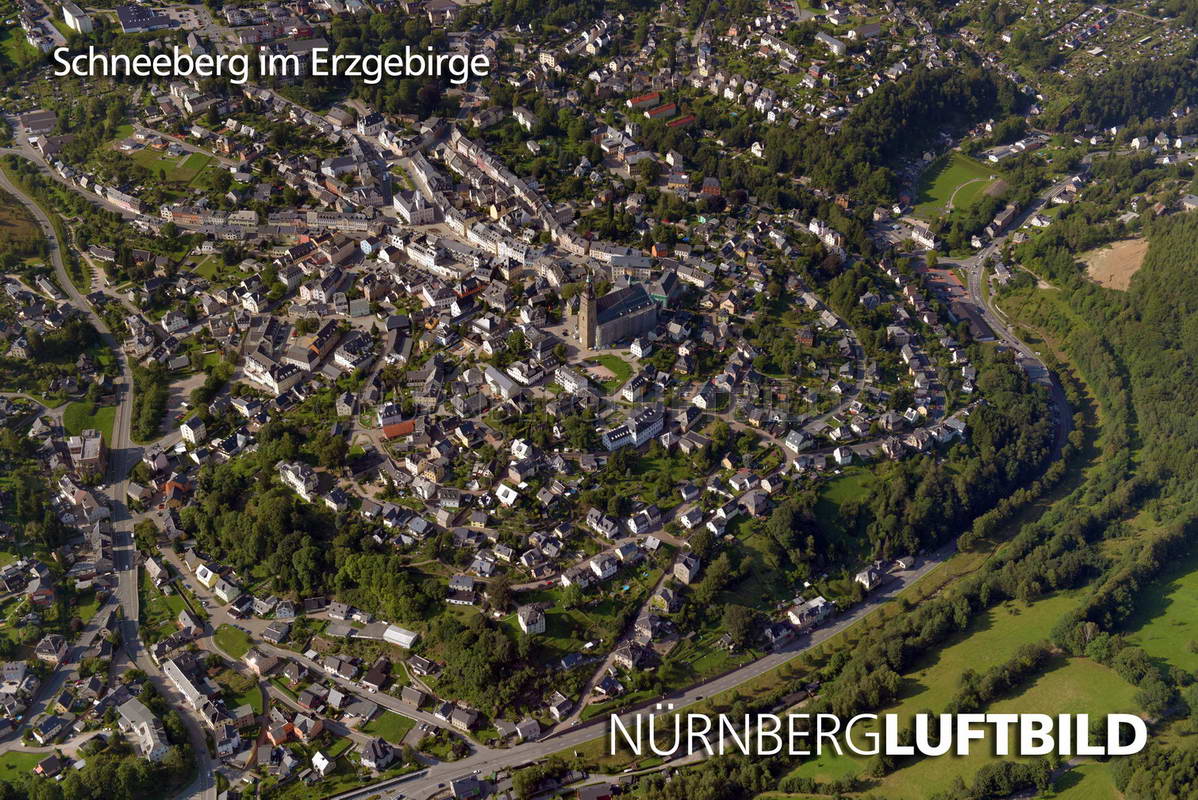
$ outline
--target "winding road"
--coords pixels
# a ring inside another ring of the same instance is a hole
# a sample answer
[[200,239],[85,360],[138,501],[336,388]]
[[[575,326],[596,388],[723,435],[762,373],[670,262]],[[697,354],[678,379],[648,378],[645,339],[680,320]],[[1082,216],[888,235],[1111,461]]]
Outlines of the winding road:
[[[209,800],[215,797],[214,766],[207,749],[203,728],[149,659],[138,638],[138,561],[132,533],[133,519],[125,503],[129,470],[140,460],[141,450],[131,439],[132,372],[115,335],[69,278],[62,251],[49,217],[42,208],[0,172],[0,187],[22,201],[36,218],[49,243],[50,256],[59,283],[71,302],[86,314],[115,355],[121,373],[105,491],[109,496],[114,528],[114,559],[119,581],[116,598],[125,615],[121,630],[128,661],[147,672],[153,684],[179,708],[190,732],[198,764],[196,778],[179,796]],[[927,555],[917,568],[896,573],[889,584],[833,621],[777,651],[711,680],[661,698],[676,709],[689,706],[755,679],[793,659],[798,654],[854,626],[879,606],[890,601],[952,556],[953,544]],[[563,727],[546,737],[502,750],[478,745],[472,754],[456,762],[432,764],[424,773],[401,784],[403,793],[410,797],[425,798],[441,794],[452,779],[475,773],[487,774],[543,759],[555,753],[588,744],[605,733],[606,718]],[[1034,378],[1049,385],[1061,443],[1072,419],[1062,389],[1035,352],[1014,335],[982,290],[986,259],[998,248],[1001,239],[959,265],[968,272],[968,293],[998,337],[1016,352]],[[353,683],[337,680],[339,685],[407,716],[423,721],[430,716],[415,712],[390,696],[367,694]],[[304,662],[304,657],[259,644],[260,649]],[[1030,216],[1039,206],[1033,205],[1022,217]],[[627,720],[639,712],[629,712],[621,716]],[[389,800],[391,788],[381,794]]]
[[58,283],[72,304],[85,314],[100,334],[104,343],[114,354],[122,378],[114,384],[116,405],[108,459],[107,483],[103,489],[108,498],[113,526],[113,562],[119,579],[115,597],[123,613],[120,631],[128,664],[114,658],[113,669],[118,670],[135,665],[146,673],[158,691],[179,706],[190,736],[197,763],[196,777],[180,796],[214,800],[216,795],[213,768],[202,727],[176,694],[141,646],[138,629],[139,606],[138,583],[138,558],[133,533],[133,518],[126,504],[129,472],[141,458],[141,448],[134,444],[131,432],[133,393],[132,371],[116,337],[96,310],[71,280],[67,270],[62,248],[49,217],[42,207],[0,171],[0,187],[24,204],[37,221],[48,243],[49,254]]

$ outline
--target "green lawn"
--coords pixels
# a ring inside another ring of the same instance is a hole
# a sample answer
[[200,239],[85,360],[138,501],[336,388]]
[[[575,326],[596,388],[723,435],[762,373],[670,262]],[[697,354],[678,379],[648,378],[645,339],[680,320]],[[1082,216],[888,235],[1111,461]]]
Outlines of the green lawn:
[[1087,762],[1079,765],[1060,776],[1053,787],[1057,793],[1056,800],[1121,800],[1122,796],[1115,787],[1109,765],[1096,762]]
[[176,156],[150,148],[145,148],[129,154],[133,161],[144,167],[157,177],[164,172],[166,182],[183,186],[190,186],[201,173],[213,163],[214,159],[210,156],[194,153],[181,156]]
[[[904,675],[899,702],[883,711],[905,716],[928,710],[939,714],[953,697],[959,684],[959,677],[968,668],[980,673],[1007,660],[1019,646],[1046,639],[1062,614],[1078,602],[1080,594],[1062,593],[1030,604],[1009,602],[978,616],[968,630],[951,638],[946,645],[927,657],[912,671]],[[820,760],[803,762],[794,773],[826,781],[854,774],[865,765],[866,759],[825,754]]]
[[13,784],[19,783],[23,777],[30,775],[31,770],[44,758],[46,754],[28,753],[10,751],[0,756],[0,780]]
[[28,42],[22,29],[15,25],[0,31],[0,51],[4,52],[12,63],[19,64],[28,59],[37,57],[37,51]]
[[252,643],[248,634],[230,625],[220,625],[214,633],[214,640],[217,646],[231,657],[239,659],[248,651]]
[[85,623],[91,619],[99,609],[100,604],[96,597],[96,592],[93,590],[81,594],[76,598],[78,602],[76,612],[81,620]]
[[950,202],[954,208],[968,207],[979,199],[998,173],[995,167],[955,152],[931,165],[923,176],[917,193],[915,215],[922,218],[933,218],[948,211]]
[[632,375],[632,366],[618,356],[611,354],[601,354],[588,360],[591,362],[607,368],[614,376],[602,383],[609,393],[618,390]]
[[249,277],[249,273],[241,271],[236,265],[226,265],[222,255],[214,254],[202,258],[194,268],[197,272],[212,281],[218,281],[224,283],[233,283]]
[[270,678],[270,683],[293,700],[297,700],[298,694],[289,685],[287,681],[278,677]]
[[1124,626],[1129,643],[1139,646],[1152,656],[1191,672],[1198,668],[1198,647],[1191,648],[1191,643],[1198,643],[1198,553],[1194,553],[1177,562],[1159,579],[1142,588],[1138,594],[1135,611]]
[[206,257],[196,265],[195,272],[211,281],[215,278],[220,268],[218,257],[210,255]]
[[407,734],[416,725],[416,721],[391,711],[384,711],[384,713],[371,720],[361,728],[363,733],[379,736],[391,743],[399,745]]
[[63,413],[63,426],[68,435],[79,435],[82,430],[91,428],[100,431],[106,443],[111,443],[115,412],[115,407],[111,406],[96,407],[93,403],[86,401],[68,403]]
[[839,550],[846,553],[858,552],[862,545],[855,531],[846,530],[841,512],[842,505],[848,501],[867,496],[878,478],[873,470],[865,467],[850,467],[844,470],[843,474],[828,481],[821,490],[814,511],[818,523]]
[[259,714],[263,713],[263,691],[256,682],[253,687],[245,693],[233,696],[228,704],[230,708],[234,709],[247,704],[253,708],[255,714]]
[[[771,613],[777,603],[786,601],[794,597],[794,587],[791,581],[769,566],[766,560],[770,541],[764,534],[752,533],[739,539],[734,545],[743,548],[744,555],[751,567],[744,579],[722,590],[717,599],[722,603],[733,603]],[[733,522],[743,524],[747,518],[741,517]],[[737,530],[730,526],[729,531]]]

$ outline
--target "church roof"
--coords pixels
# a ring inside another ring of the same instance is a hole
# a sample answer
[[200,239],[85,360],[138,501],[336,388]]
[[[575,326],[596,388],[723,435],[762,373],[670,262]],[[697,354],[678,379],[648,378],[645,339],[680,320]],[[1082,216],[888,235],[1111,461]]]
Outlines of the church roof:
[[648,294],[642,284],[634,284],[624,288],[611,292],[597,299],[597,323],[602,324],[623,317],[652,305],[654,301]]

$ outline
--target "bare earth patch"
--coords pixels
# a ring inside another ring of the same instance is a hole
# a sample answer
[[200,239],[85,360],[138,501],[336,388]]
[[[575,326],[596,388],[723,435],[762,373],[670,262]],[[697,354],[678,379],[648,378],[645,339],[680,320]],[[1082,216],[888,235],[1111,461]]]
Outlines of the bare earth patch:
[[615,378],[614,372],[606,366],[596,364],[586,366],[585,370],[591,378],[601,383]]
[[1148,248],[1148,243],[1143,237],[1115,242],[1082,255],[1082,260],[1087,266],[1087,275],[1104,287],[1126,291],[1130,284],[1131,277],[1141,266]]
[[1008,189],[1008,185],[1006,181],[1000,178],[991,183],[985,190],[984,194],[989,197],[1000,197],[1004,195]]

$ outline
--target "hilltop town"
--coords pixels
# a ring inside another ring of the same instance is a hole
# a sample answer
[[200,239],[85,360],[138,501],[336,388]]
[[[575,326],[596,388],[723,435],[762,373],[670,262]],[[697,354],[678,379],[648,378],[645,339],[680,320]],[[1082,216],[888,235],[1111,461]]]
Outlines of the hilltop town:
[[[1126,290],[1158,226],[1185,225],[1198,204],[1194,86],[1135,94],[1112,63],[1147,54],[1152,88],[1190,69],[1193,19],[1145,5],[1046,4],[1032,16],[1010,16],[1005,3],[599,3],[319,2],[94,7],[4,0],[0,146],[0,663],[0,763],[66,800],[122,766],[135,797],[659,797],[709,767],[597,754],[605,720],[669,699],[678,707],[720,700],[740,714],[825,702],[843,714],[896,700],[903,659],[853,680],[852,643],[927,603],[1015,539],[1014,563],[1033,548],[1015,532],[1084,475],[1096,440],[1118,446],[1102,383],[1066,344],[1044,307],[1075,280],[1072,253],[1089,265],[1087,283]],[[489,57],[491,74],[463,85],[405,78],[374,86],[343,79],[256,75],[249,82],[51,77],[46,54],[92,45],[215,54],[421,47]],[[973,609],[1073,587],[1106,553],[992,587]],[[772,765],[767,789],[835,796],[900,768],[888,763],[852,779]],[[967,631],[970,602],[944,616]]]

